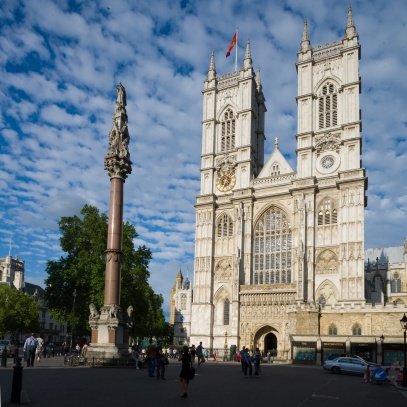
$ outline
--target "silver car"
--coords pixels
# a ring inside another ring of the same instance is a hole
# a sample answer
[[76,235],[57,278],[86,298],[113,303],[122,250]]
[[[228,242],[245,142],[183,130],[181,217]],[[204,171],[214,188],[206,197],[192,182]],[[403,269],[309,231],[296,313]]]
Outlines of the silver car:
[[6,349],[8,358],[9,357],[14,357],[14,356],[16,352],[16,346],[12,344],[9,340],[0,340],[0,356],[2,356],[4,351],[4,349]]
[[326,360],[323,365],[323,369],[330,371],[335,374],[341,374],[339,373],[360,375],[363,376],[366,371],[367,367],[380,367],[376,363],[367,362],[360,358],[352,357],[340,357],[333,360]]

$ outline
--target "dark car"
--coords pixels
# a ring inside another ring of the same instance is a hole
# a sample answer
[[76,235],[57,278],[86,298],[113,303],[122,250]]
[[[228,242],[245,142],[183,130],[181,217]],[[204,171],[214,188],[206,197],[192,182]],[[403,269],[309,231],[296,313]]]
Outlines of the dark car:
[[364,361],[362,358],[356,357],[340,357],[334,360],[326,360],[323,365],[323,369],[330,371],[335,374],[350,374],[359,375],[363,376],[367,369],[368,368],[379,367],[379,365],[374,363]]

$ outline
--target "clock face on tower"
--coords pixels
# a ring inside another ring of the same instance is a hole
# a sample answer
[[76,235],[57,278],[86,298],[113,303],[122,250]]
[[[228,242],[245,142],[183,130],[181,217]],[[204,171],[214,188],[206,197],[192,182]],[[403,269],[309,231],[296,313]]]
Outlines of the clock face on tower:
[[218,176],[216,186],[219,191],[224,192],[231,190],[235,185],[236,181],[236,179],[234,171],[227,171],[229,172],[224,172],[218,173]]

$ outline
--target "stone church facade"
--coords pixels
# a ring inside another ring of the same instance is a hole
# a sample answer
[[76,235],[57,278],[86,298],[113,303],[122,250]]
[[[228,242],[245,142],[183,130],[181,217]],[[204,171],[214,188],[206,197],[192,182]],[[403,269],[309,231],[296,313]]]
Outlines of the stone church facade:
[[402,338],[399,321],[406,310],[406,270],[400,274],[400,294],[396,302],[389,301],[390,296],[383,294],[374,304],[366,295],[364,247],[364,209],[366,205],[367,176],[361,162],[362,143],[359,98],[361,83],[359,72],[360,48],[359,39],[349,7],[345,34],[341,40],[315,48],[311,47],[306,21],[296,64],[298,75],[298,92],[297,169],[292,169],[280,151],[277,137],[273,152],[264,163],[265,121],[266,106],[259,70],[254,70],[248,41],[242,67],[238,72],[217,77],[213,53],[203,91],[201,178],[200,194],[197,198],[193,297],[187,336],[190,344],[202,342],[205,348],[258,347],[263,351],[272,350],[282,360],[307,361],[314,362],[330,353],[356,352],[374,359],[385,349],[378,338],[384,335],[388,344],[392,343],[396,349]]

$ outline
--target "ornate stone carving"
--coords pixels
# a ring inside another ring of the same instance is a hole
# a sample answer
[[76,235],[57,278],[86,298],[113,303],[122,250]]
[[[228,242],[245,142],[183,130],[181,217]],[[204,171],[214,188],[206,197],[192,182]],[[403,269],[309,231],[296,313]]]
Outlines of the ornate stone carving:
[[335,253],[328,249],[326,250],[325,250],[319,255],[317,259],[316,270],[316,274],[334,274],[338,272],[339,262],[337,257]]
[[341,144],[341,142],[340,135],[336,135],[329,133],[328,133],[321,136],[315,138],[316,143],[315,146],[318,155],[325,151],[336,151],[338,154]]
[[215,268],[215,278],[219,281],[227,281],[231,279],[232,271],[232,264],[231,259],[221,259],[217,264]]
[[107,170],[111,178],[117,178],[126,179],[128,175],[132,171],[129,151],[128,146],[130,139],[127,125],[128,119],[125,107],[127,103],[125,89],[121,83],[116,88],[117,98],[115,112],[113,118],[113,125],[109,135],[109,146],[107,154],[105,158],[105,170]]

